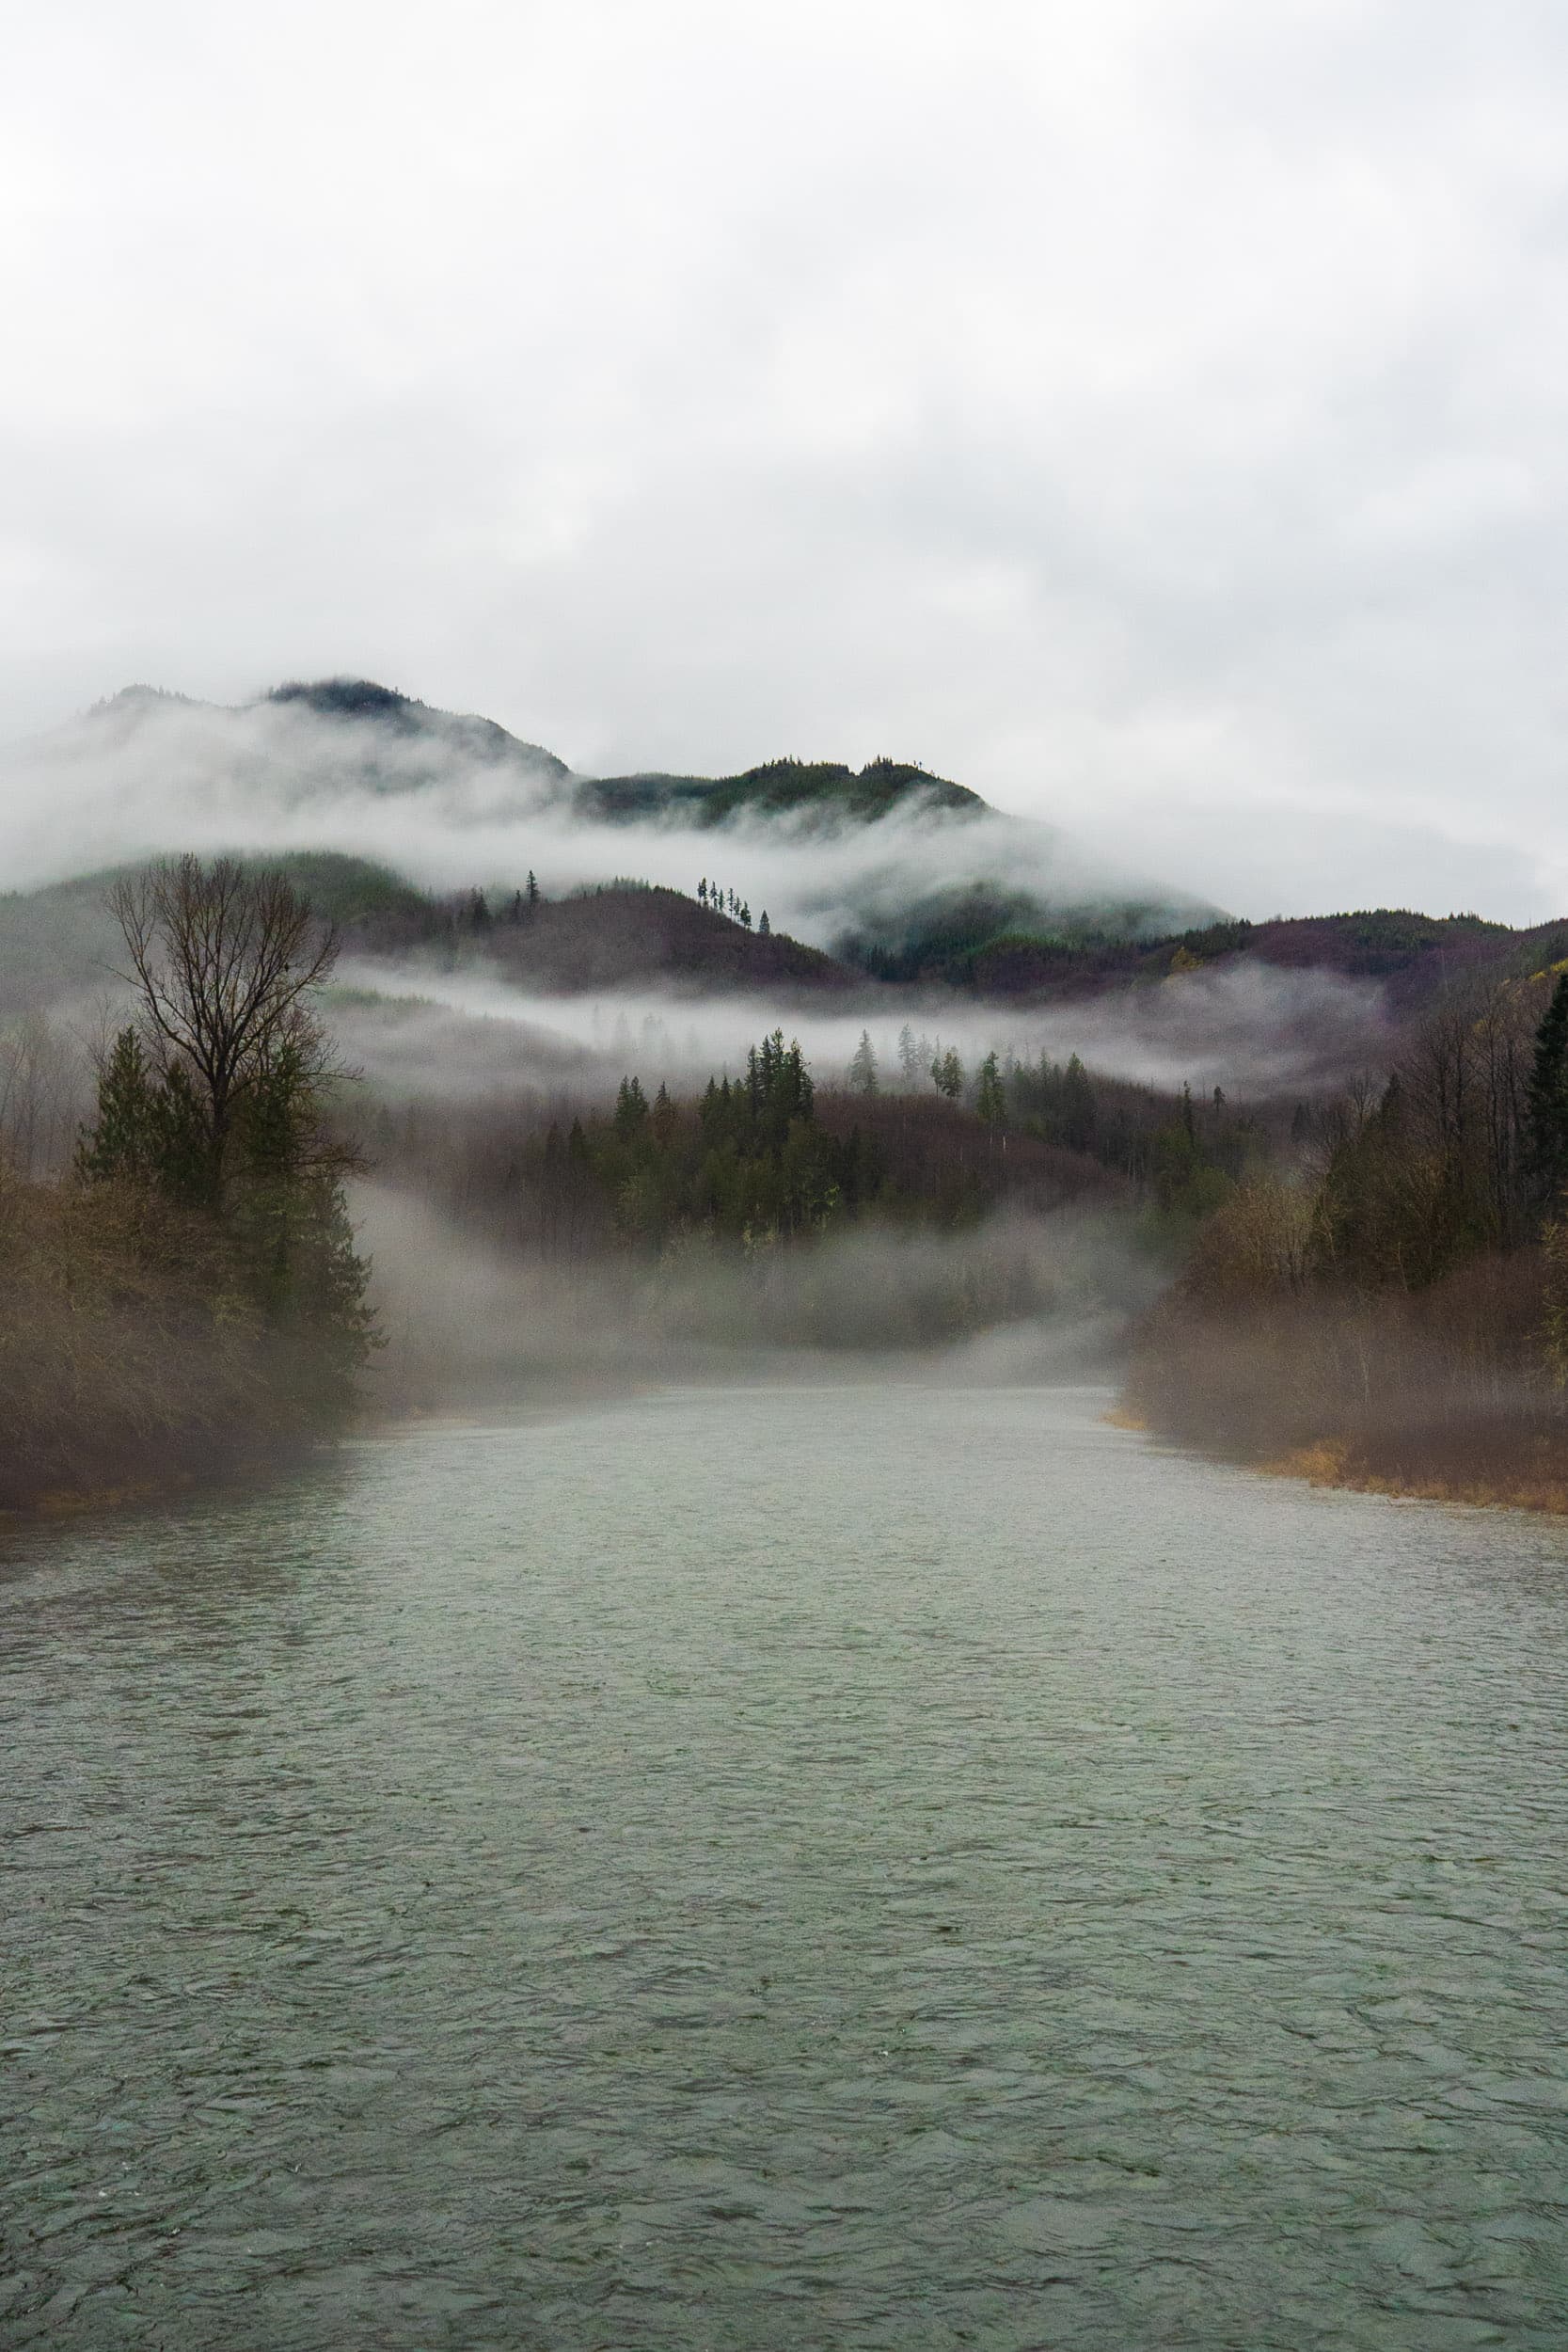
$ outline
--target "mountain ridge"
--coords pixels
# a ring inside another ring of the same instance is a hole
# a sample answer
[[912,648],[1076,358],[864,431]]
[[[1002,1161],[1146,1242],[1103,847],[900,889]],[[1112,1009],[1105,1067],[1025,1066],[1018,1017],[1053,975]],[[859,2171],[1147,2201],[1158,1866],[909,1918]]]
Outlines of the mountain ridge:
[[[483,714],[447,710],[373,680],[343,674],[311,680],[288,679],[242,703],[220,704],[137,681],[89,707],[87,721],[135,720],[147,712],[170,708],[238,718],[258,711],[302,709],[346,729],[379,729],[404,746],[423,740],[494,768],[511,765],[554,786],[584,821],[602,824],[664,823],[713,830],[746,813],[768,818],[804,813],[820,823],[873,824],[909,803],[943,818],[997,814],[979,793],[914,763],[880,755],[857,770],[844,761],[804,759],[787,754],[720,775],[649,770],[603,776],[578,771],[547,747],[524,739]],[[404,788],[417,788],[420,777],[403,778]]]

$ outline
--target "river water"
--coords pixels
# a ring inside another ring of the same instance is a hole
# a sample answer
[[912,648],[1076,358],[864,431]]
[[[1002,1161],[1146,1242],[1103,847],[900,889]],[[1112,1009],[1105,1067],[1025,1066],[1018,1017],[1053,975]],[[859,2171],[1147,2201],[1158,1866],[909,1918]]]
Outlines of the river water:
[[1545,1521],[1313,1492],[1185,1458],[1103,1424],[1101,1391],[867,1387],[676,1391],[517,1426],[438,1428],[364,1442],[283,1487],[0,1537],[4,1979],[2,2340],[8,2345],[287,2352],[287,2347],[1548,2347],[1568,2343],[1568,1534]]

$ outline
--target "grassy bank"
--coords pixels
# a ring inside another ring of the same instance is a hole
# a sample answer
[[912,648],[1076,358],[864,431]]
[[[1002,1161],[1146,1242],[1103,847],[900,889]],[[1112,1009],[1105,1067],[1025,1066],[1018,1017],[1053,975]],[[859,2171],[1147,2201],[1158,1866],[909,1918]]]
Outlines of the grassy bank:
[[1465,1453],[1443,1461],[1427,1450],[1392,1447],[1383,1458],[1364,1445],[1342,1439],[1327,1439],[1260,1466],[1271,1474],[1306,1480],[1309,1484],[1395,1497],[1478,1506],[1501,1506],[1568,1517],[1568,1467],[1560,1436],[1544,1432],[1534,1439],[1515,1437],[1500,1451],[1493,1442],[1479,1447],[1467,1460]]

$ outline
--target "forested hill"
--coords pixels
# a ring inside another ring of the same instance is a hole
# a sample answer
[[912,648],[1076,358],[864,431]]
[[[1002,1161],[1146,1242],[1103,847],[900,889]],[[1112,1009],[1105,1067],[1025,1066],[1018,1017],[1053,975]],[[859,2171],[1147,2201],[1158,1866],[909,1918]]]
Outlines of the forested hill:
[[[347,956],[490,964],[515,984],[559,994],[661,984],[715,993],[734,991],[786,996],[863,986],[863,976],[819,950],[768,926],[763,910],[732,915],[679,891],[629,881],[553,897],[495,887],[431,895],[371,861],[326,852],[299,852],[254,864],[281,870],[340,934]],[[31,894],[0,894],[0,1020],[100,991],[117,964],[116,936],[106,899],[115,875],[103,873]]]
[[987,997],[1043,998],[1087,995],[1230,967],[1242,961],[1379,982],[1393,1011],[1415,1011],[1466,976],[1526,977],[1568,959],[1568,919],[1518,930],[1468,914],[1438,917],[1405,910],[1382,909],[1260,922],[1230,918],[1157,936],[1101,933],[1090,928],[1040,929],[1006,919],[1005,908],[974,891],[952,901],[935,921],[917,922],[897,945],[867,944],[855,958],[871,975],[895,983],[953,986]]
[[905,806],[953,818],[984,814],[990,806],[976,792],[911,763],[880,756],[861,767],[784,756],[719,777],[650,771],[606,777],[578,775],[557,753],[515,736],[488,717],[450,711],[370,679],[340,676],[281,683],[250,704],[224,707],[143,685],[127,687],[55,734],[62,743],[85,736],[120,751],[169,723],[205,725],[218,767],[238,755],[252,763],[258,754],[298,763],[300,723],[319,722],[301,772],[328,785],[336,775],[382,793],[410,792],[475,769],[500,783],[515,778],[520,806],[564,805],[587,824],[651,824],[701,829],[721,826],[742,815],[810,820],[821,828],[870,824]]
[[[437,899],[415,896],[375,906],[359,897],[343,918],[344,944],[349,949],[381,957],[421,950],[482,958],[520,987],[562,993],[664,984],[701,992],[809,993],[855,987],[862,976],[819,950],[768,927],[763,930],[748,907],[743,921],[673,889],[625,881],[554,898],[476,892]],[[309,865],[319,872],[327,861],[311,859]]]
[[[1035,930],[1020,923],[1018,907],[982,891],[955,894],[936,919],[913,920],[902,940],[854,943],[835,957],[762,923],[764,909],[736,908],[634,880],[580,891],[528,895],[525,877],[502,888],[487,876],[467,890],[431,895],[380,864],[329,852],[292,852],[276,861],[341,932],[346,951],[377,957],[476,955],[519,984],[562,993],[664,982],[697,991],[847,991],[869,979],[989,999],[1046,1004],[1181,981],[1244,963],[1377,982],[1395,1020],[1416,1017],[1448,988],[1474,975],[1521,979],[1568,961],[1568,920],[1518,930],[1471,915],[1438,917],[1388,909],[1260,923],[1229,920],[1149,939]],[[100,874],[29,894],[0,894],[0,1018],[101,987],[116,958],[104,897],[111,876]]]
[[494,721],[476,715],[449,712],[369,680],[341,677],[309,682],[291,681],[272,690],[264,700],[273,707],[298,707],[362,730],[381,729],[404,743],[423,740],[433,749],[442,749],[490,767],[512,765],[532,776],[564,787],[572,774],[565,762],[546,749],[515,737]]
[[879,757],[857,771],[844,764],[784,757],[720,778],[653,772],[580,781],[576,790],[576,803],[582,814],[604,822],[671,821],[697,827],[720,826],[740,814],[811,818],[824,824],[874,822],[905,805],[956,817],[981,814],[989,805],[974,790],[933,774],[914,764]]
[[336,678],[281,685],[266,698],[273,706],[300,706],[328,719],[388,730],[404,739],[422,737],[493,764],[512,762],[569,789],[576,811],[589,821],[607,823],[654,822],[701,827],[720,826],[744,812],[768,817],[804,815],[826,822],[871,823],[907,803],[950,815],[974,815],[989,805],[972,789],[930,773],[917,764],[879,756],[857,771],[845,763],[784,756],[721,777],[650,771],[610,777],[576,777],[558,755],[515,738],[492,720],[443,711],[370,680]]

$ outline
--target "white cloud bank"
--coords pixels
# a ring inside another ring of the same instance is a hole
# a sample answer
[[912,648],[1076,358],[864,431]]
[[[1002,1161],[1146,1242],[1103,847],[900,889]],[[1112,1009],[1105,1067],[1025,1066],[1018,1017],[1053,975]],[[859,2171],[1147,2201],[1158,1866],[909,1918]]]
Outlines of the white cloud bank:
[[1127,852],[1088,856],[1048,826],[992,812],[945,819],[915,797],[879,823],[827,833],[810,823],[759,818],[711,829],[585,821],[574,805],[572,782],[524,745],[498,747],[461,721],[402,733],[383,723],[325,716],[297,699],[229,708],[161,695],[125,694],[78,722],[0,754],[0,870],[14,888],[40,885],[156,853],[327,850],[383,861],[426,888],[517,887],[531,868],[549,896],[626,875],[693,892],[709,874],[783,928],[823,946],[926,894],[979,883],[1030,892],[1049,907],[1148,911],[1147,929],[1168,929],[1205,919],[1202,908],[1176,904]]
[[1568,20],[1545,0],[942,0],[661,1],[283,1],[263,12],[62,0],[11,25],[0,101],[0,291],[10,363],[0,376],[0,734],[21,736],[135,676],[234,700],[282,675],[357,670],[552,745],[579,769],[729,770],[771,755],[912,756],[1115,857],[1254,915],[1383,900],[1531,918],[1568,908],[1561,630],[1568,517],[1560,389],[1568,358]]

